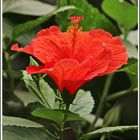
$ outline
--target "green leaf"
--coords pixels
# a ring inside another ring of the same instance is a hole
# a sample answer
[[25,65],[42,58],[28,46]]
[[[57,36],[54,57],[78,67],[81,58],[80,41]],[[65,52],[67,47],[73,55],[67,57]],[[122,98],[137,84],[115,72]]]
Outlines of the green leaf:
[[63,12],[69,10],[76,9],[76,7],[72,6],[67,6],[57,9],[50,13],[44,16],[37,18],[38,19],[28,21],[22,24],[17,25],[14,29],[13,33],[13,37],[14,39],[26,32],[28,32],[28,31],[33,29],[43,23],[47,21],[51,16],[55,15],[60,12]]
[[35,110],[32,112],[32,115],[42,118],[50,120],[55,122],[59,124],[65,121],[70,121],[81,120],[81,119],[78,114],[75,114],[65,110],[48,110],[44,108],[39,108]]
[[14,93],[24,104],[26,107],[29,103],[33,103],[38,101],[37,98],[28,92],[27,91],[15,90]]
[[136,58],[137,60],[138,56],[138,52],[136,46],[134,46],[131,42],[127,40],[123,40],[123,42],[126,47],[126,48],[128,55],[129,58]]
[[106,134],[114,132],[124,132],[130,130],[137,130],[138,127],[135,125],[131,125],[133,126],[119,126],[109,127],[105,127],[100,129],[94,130],[96,131],[90,132],[88,133],[83,135],[80,139],[80,140],[89,139],[91,137],[98,136],[96,135]]
[[105,15],[99,12],[99,10],[91,5],[85,0],[75,1],[77,0],[70,0],[68,4],[65,0],[60,0],[58,4],[58,7],[62,7],[71,4],[69,5],[73,5],[80,9],[79,11],[74,10],[72,11],[67,11],[63,13],[60,13],[56,15],[56,20],[59,25],[63,31],[66,31],[69,25],[70,26],[72,24],[71,21],[68,21],[68,16],[75,15],[79,15],[84,17],[86,19],[82,21],[81,21],[79,25],[83,27],[83,31],[84,30],[96,29],[101,28],[112,33],[113,34],[117,34],[117,29]]
[[36,77],[36,80],[32,78],[33,77],[25,72],[27,71],[23,71],[23,79],[26,85],[26,86],[30,93],[32,93],[40,102],[41,103],[48,108],[53,108],[53,107],[55,103],[55,94],[53,90],[44,80],[45,79],[39,78],[39,81]]
[[47,14],[51,12],[55,9],[55,7],[49,4],[41,2],[42,1],[32,0],[4,0],[3,3],[3,13],[15,13],[19,14],[28,15],[39,16]]
[[35,28],[34,30],[30,30],[28,33],[24,33],[15,39],[15,41],[22,45],[23,46],[29,44],[30,44],[31,41],[34,37],[35,39],[36,32],[41,28]]
[[119,124],[120,116],[121,106],[120,105],[116,105],[114,106],[105,114],[104,119],[103,126],[109,126],[112,125],[110,126],[118,125]]
[[14,27],[14,23],[7,18],[5,17],[3,17],[3,36],[10,37],[12,36],[12,32]]
[[[93,124],[93,123],[96,118],[94,114],[89,114],[82,116],[82,118],[91,124]],[[102,118],[98,118],[97,123],[96,121],[95,127],[102,127],[103,125],[103,119]]]
[[57,123],[59,123],[63,122],[64,117],[64,113],[63,113],[59,110],[48,110],[44,108],[39,108],[35,110],[32,112],[32,115],[42,118],[47,119],[53,121]]
[[132,5],[129,3],[123,0],[104,0],[102,4],[102,8],[105,13],[112,18],[118,22],[118,24],[122,25],[125,29],[131,29],[136,26],[137,22],[137,14],[138,10],[136,6]]
[[43,80],[45,79],[40,79],[39,82],[40,93],[41,91],[43,95],[47,101],[50,107],[53,108],[55,103],[55,93],[52,88],[48,85],[48,83]]
[[3,126],[16,126],[25,127],[29,127],[40,128],[44,126],[40,124],[26,119],[17,117],[7,116],[3,116]]
[[29,65],[39,66],[38,62],[34,59],[32,58],[34,57],[30,56],[30,64]]
[[69,109],[71,112],[79,114],[81,116],[86,115],[84,114],[89,114],[92,110],[94,106],[94,101],[92,96],[90,92],[86,92],[83,90],[79,90],[77,93],[75,98],[73,102],[70,106],[70,109]]
[[3,140],[55,140],[50,137],[43,131],[41,129],[31,128],[18,127],[12,126],[5,126],[3,129]]
[[81,118],[78,114],[70,112],[71,111],[64,111],[65,117],[65,119],[64,117],[65,121],[77,121],[81,120]]
[[134,45],[138,45],[138,30],[133,30],[135,31],[130,31],[127,37],[128,42],[129,41]]
[[42,99],[40,95],[40,93],[37,86],[35,81],[33,79],[31,75],[28,75],[26,71],[22,71],[23,77],[23,79],[27,88],[32,95],[35,96],[38,101],[40,101],[40,103],[42,103]]
[[136,59],[131,59],[127,62],[129,63],[124,67],[119,70],[120,71],[124,71],[128,74],[129,80],[130,78],[131,82],[133,88],[137,88],[138,78],[138,63]]
[[138,0],[130,0],[133,4],[137,5],[138,4]]

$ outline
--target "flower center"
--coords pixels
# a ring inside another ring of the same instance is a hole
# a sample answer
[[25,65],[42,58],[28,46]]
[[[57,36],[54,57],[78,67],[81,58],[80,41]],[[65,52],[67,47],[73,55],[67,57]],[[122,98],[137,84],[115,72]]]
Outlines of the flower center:
[[78,24],[80,21],[84,19],[82,16],[69,16],[68,19],[72,21],[74,24]]
[[71,46],[72,50],[71,57],[73,57],[77,50],[76,51],[75,45],[77,38],[78,35],[81,30],[82,32],[82,27],[79,28],[78,25],[79,22],[84,19],[82,16],[71,16],[67,18],[73,22],[73,25],[69,26],[67,31],[71,34],[72,40]]
[[77,31],[81,31],[82,29],[83,28],[78,28],[78,23],[85,18],[82,16],[69,16],[68,19],[72,21],[74,24],[73,25],[68,27],[68,32],[69,32],[73,33]]

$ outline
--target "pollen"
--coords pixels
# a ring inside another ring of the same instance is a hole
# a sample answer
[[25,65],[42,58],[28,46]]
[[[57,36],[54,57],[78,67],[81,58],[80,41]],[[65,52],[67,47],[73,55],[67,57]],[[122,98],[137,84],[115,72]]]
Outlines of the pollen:
[[72,21],[74,24],[78,24],[81,20],[84,20],[84,17],[82,16],[69,16],[68,19]]
[[81,20],[84,20],[84,17],[82,16],[70,16],[67,18],[73,22],[73,25],[69,26],[67,31],[73,33],[76,31],[81,31],[82,29],[82,27],[80,27],[79,29],[78,24]]

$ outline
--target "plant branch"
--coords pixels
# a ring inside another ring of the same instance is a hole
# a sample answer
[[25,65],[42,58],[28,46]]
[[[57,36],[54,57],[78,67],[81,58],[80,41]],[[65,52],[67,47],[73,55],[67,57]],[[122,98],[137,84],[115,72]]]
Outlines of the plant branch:
[[109,91],[110,87],[113,77],[114,73],[109,75],[108,75],[106,79],[105,84],[103,91],[102,96],[99,103],[97,110],[95,114],[95,119],[92,125],[94,129],[96,123],[102,112],[104,105],[105,99]]
[[57,139],[59,138],[50,132],[50,131],[46,129],[45,132],[52,137],[56,139]]
[[60,140],[63,140],[63,135],[64,127],[64,123],[63,121],[60,125]]
[[6,52],[4,52],[4,59],[6,64],[5,68],[6,66],[7,71],[6,71],[9,79],[10,87],[10,91],[13,92],[14,92],[14,79],[12,73],[10,72],[11,68],[11,60],[9,54]]
[[67,103],[66,106],[66,110],[69,111],[69,106],[71,105]]
[[108,96],[107,95],[106,101],[111,101],[123,96],[124,96],[132,92],[136,92],[137,90],[137,88],[132,88],[134,89],[130,88],[128,89],[117,92],[114,93]]

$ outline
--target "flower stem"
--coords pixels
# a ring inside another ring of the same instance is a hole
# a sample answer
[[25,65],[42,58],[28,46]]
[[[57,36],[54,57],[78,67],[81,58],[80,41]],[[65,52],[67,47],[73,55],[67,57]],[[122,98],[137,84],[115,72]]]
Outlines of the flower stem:
[[70,5],[70,0],[67,0],[67,5]]
[[60,125],[60,140],[63,140],[63,133],[64,127],[64,123],[63,121]]
[[66,105],[66,110],[69,111],[69,108],[70,104],[68,102]]
[[45,130],[46,133],[55,139],[58,139],[58,137],[53,134],[48,130]]
[[113,93],[106,98],[106,101],[111,101],[116,99],[122,96],[124,96],[132,92],[136,92],[137,90],[137,88],[131,89],[133,88],[129,88],[129,89],[124,90],[114,93]]
[[14,80],[11,70],[11,60],[9,54],[6,52],[4,52],[4,58],[5,62],[6,66],[5,64],[6,70],[6,72],[8,76],[10,85],[10,91],[13,92],[14,90]]
[[108,74],[106,81],[105,82],[105,86],[104,87],[102,96],[100,100],[99,105],[95,114],[95,119],[92,125],[94,129],[96,123],[102,112],[104,105],[105,99],[109,91],[110,87],[113,77],[114,74],[110,74],[109,76]]
[[105,135],[102,135],[100,139],[101,140],[105,140],[106,136],[105,138]]

